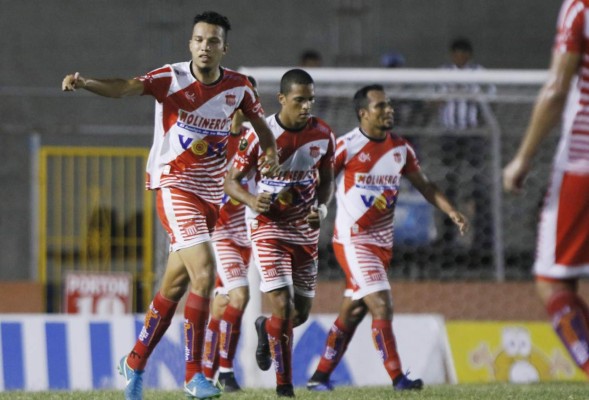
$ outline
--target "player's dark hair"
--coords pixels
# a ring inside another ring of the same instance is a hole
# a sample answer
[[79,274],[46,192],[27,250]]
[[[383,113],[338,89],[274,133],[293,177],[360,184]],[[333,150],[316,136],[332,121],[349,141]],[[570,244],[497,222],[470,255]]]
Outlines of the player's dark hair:
[[473,53],[473,48],[471,42],[466,38],[455,38],[450,44],[450,49],[452,52],[455,51],[463,51],[469,53]]
[[231,25],[228,18],[216,12],[212,11],[206,11],[202,13],[195,16],[193,22],[193,26],[200,22],[204,22],[209,24],[216,25],[222,27],[225,35],[225,41],[227,41],[228,30],[231,30]]
[[292,85],[296,84],[300,84],[305,85],[314,84],[313,80],[309,73],[301,69],[291,69],[284,74],[281,79],[280,86],[280,94],[287,95],[291,91]]
[[363,87],[356,92],[353,98],[353,104],[358,120],[360,120],[359,110],[363,109],[367,109],[369,102],[367,96],[368,92],[373,91],[384,91],[384,87],[379,84],[368,85]]
[[247,78],[252,85],[255,90],[257,87],[257,82],[253,76],[249,75],[248,74]]

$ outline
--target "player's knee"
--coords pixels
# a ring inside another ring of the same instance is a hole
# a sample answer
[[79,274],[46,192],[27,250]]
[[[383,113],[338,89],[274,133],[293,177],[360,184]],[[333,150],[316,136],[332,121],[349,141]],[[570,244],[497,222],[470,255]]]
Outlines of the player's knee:
[[232,307],[242,311],[244,311],[249,301],[249,292],[246,287],[246,290],[239,290],[243,288],[237,288],[230,291],[229,294],[229,303]]

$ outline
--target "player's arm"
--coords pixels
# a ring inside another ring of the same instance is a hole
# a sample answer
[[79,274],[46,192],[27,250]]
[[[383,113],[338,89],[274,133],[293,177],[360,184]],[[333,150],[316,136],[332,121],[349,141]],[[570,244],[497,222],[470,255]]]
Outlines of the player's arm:
[[262,213],[269,210],[271,202],[271,193],[259,193],[257,196],[252,194],[241,185],[241,181],[246,175],[248,171],[241,171],[233,166],[229,170],[225,178],[224,189],[225,193],[233,199],[239,201],[258,213]]
[[426,177],[424,173],[420,170],[404,175],[411,183],[424,197],[428,202],[435,206],[449,216],[449,217],[459,229],[461,236],[468,230],[469,224],[467,219],[463,214],[456,210],[450,201],[438,187]]
[[578,71],[581,55],[577,53],[568,52],[564,53],[554,51],[548,77],[536,100],[530,121],[516,155],[503,171],[503,184],[506,191],[517,192],[521,189],[524,180],[530,169],[532,160],[543,140],[559,122],[568,94],[573,77]]
[[334,170],[332,165],[330,162],[329,166],[319,169],[319,183],[317,189],[317,200],[318,206],[313,208],[311,212],[307,217],[307,221],[311,226],[313,228],[319,228],[321,223],[327,216],[327,206],[333,197],[334,189]]
[[260,145],[264,153],[264,162],[261,168],[262,174],[266,176],[275,176],[280,170],[280,168],[274,135],[263,117],[251,118],[250,122],[255,131],[258,136]]
[[81,88],[102,96],[115,98],[119,98],[127,96],[141,95],[143,93],[144,89],[143,83],[137,79],[100,79],[83,77],[77,72],[73,74],[66,75],[62,82],[62,91],[74,91]]

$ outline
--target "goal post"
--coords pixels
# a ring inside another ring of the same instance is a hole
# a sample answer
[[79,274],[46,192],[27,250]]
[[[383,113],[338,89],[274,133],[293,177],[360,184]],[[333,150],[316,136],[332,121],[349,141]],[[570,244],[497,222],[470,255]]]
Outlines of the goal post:
[[[535,250],[537,215],[541,204],[558,135],[551,135],[535,159],[535,167],[527,180],[525,195],[518,197],[504,195],[501,185],[501,170],[515,152],[528,122],[535,99],[547,75],[547,70],[476,70],[349,68],[307,68],[315,82],[315,102],[313,113],[326,121],[338,137],[358,125],[352,104],[353,94],[363,86],[376,83],[383,85],[395,108],[395,132],[409,140],[414,146],[424,171],[470,219],[472,230],[463,238],[441,212],[434,210],[412,191],[408,182],[403,182],[395,217],[395,240],[393,266],[390,270],[391,276],[413,280],[516,280],[529,278]],[[261,100],[267,115],[278,111],[277,95],[281,77],[291,67],[242,67],[239,71],[256,79]],[[340,277],[330,244],[332,228],[328,226],[320,236],[320,279]],[[451,103],[458,104],[473,104],[476,110],[476,123],[465,126],[449,126],[442,115]]]

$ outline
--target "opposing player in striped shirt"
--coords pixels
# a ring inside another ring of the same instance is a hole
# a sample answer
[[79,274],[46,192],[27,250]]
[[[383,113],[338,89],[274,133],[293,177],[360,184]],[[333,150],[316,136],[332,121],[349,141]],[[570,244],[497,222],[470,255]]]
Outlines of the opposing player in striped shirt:
[[341,359],[357,327],[368,311],[372,316],[372,339],[396,390],[413,390],[422,388],[423,383],[421,379],[410,380],[403,372],[392,327],[393,310],[391,289],[387,275],[387,270],[392,258],[393,234],[393,218],[401,177],[406,177],[417,190],[432,204],[446,213],[463,234],[469,226],[466,218],[458,212],[436,185],[429,181],[420,168],[414,150],[408,142],[392,132],[394,110],[381,85],[371,85],[362,88],[354,96],[354,107],[361,125],[337,140],[335,166],[337,211],[333,242],[334,253],[346,276],[346,288],[339,314],[328,334],[325,350],[316,371],[306,385],[309,390],[326,391],[334,389],[329,377]]
[[335,147],[335,138],[329,126],[318,118],[311,115],[311,107],[314,100],[314,84],[310,74],[300,69],[292,69],[282,76],[278,98],[281,105],[279,113],[266,118],[275,136],[281,167],[280,174],[264,177],[258,176],[255,195],[243,188],[241,181],[250,171],[258,169],[258,164],[264,159],[256,132],[251,130],[246,138],[248,144],[238,150],[225,182],[226,193],[232,198],[247,205],[246,218],[252,243],[253,258],[261,277],[260,290],[265,293],[270,303],[272,314],[270,318],[260,317],[255,321],[259,339],[255,357],[261,370],[268,370],[273,362],[276,375],[277,385],[276,389],[278,396],[293,397],[292,372],[292,345],[293,327],[302,324],[308,317],[315,292],[317,275],[319,226],[327,213],[326,205],[333,195],[333,159]]
[[[215,251],[217,270],[215,285],[215,296],[212,303],[211,314],[205,338],[203,366],[205,375],[212,382],[218,370],[218,381],[225,392],[234,392],[242,390],[233,372],[233,362],[241,331],[242,317],[249,300],[248,274],[251,252],[251,243],[248,236],[245,218],[245,205],[225,195],[220,210],[220,215],[213,236],[213,244]],[[248,142],[245,137],[251,125],[244,123],[245,117],[239,110],[234,116],[226,154],[230,166],[236,152],[240,148],[244,149]],[[256,170],[252,170],[242,183],[247,191],[254,192]],[[255,90],[256,82],[253,77],[247,76]]]
[[562,4],[557,24],[557,30],[548,77],[537,98],[525,135],[515,156],[503,171],[504,188],[511,192],[519,193],[532,164],[532,160],[544,139],[563,117],[561,139],[554,159],[550,183],[545,198],[539,226],[536,257],[533,269],[536,280],[536,289],[552,321],[554,329],[578,366],[589,376],[589,305],[578,293],[578,282],[580,278],[589,276],[589,38],[589,0],[566,0]]
[[170,238],[171,249],[161,287],[150,305],[145,320],[145,324],[132,351],[120,360],[119,370],[126,380],[125,395],[126,399],[141,399],[143,374],[149,356],[169,326],[179,301],[189,287],[189,293],[184,311],[185,323],[185,355],[186,367],[184,391],[189,398],[207,398],[220,396],[220,391],[207,380],[202,372],[202,358],[204,337],[209,314],[210,297],[214,282],[215,260],[211,243],[211,235],[218,217],[219,206],[223,196],[223,183],[227,162],[225,154],[232,118],[236,110],[241,110],[258,133],[261,147],[265,153],[266,170],[271,173],[278,168],[274,137],[265,120],[262,108],[246,76],[221,67],[220,63],[227,50],[227,34],[230,29],[228,18],[214,12],[205,12],[195,16],[189,46],[192,57],[191,61],[167,65],[134,79],[99,79],[83,77],[78,73],[65,76],[62,85],[64,92],[82,88],[102,96],[117,97],[140,95],[151,95],[156,99],[154,139],[147,164],[147,188],[156,191],[158,215]]

